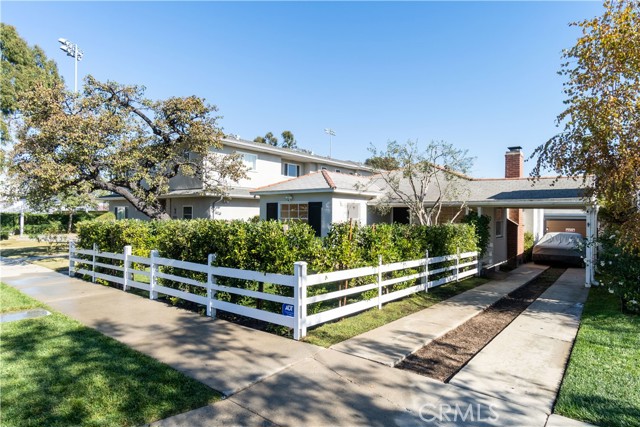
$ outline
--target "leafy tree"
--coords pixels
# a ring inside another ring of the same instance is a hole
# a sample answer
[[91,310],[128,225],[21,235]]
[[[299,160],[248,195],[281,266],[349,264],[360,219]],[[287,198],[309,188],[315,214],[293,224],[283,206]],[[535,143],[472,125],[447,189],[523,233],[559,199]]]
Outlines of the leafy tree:
[[170,219],[158,197],[168,192],[170,180],[180,175],[193,178],[202,183],[203,191],[224,195],[229,180],[234,181],[245,176],[245,169],[238,156],[212,153],[210,148],[219,148],[222,133],[217,124],[216,107],[195,96],[154,101],[144,97],[144,88],[110,82],[102,83],[89,76],[86,80],[83,94],[78,96],[64,91],[60,83],[53,86],[38,85],[27,94],[21,108],[24,113],[24,125],[20,128],[18,141],[11,152],[12,164],[9,170],[29,201],[36,204],[64,193],[78,194],[103,189],[121,195],[138,210],[151,218]]
[[48,59],[41,48],[37,46],[30,47],[25,40],[21,38],[13,26],[0,23],[0,109],[2,113],[2,119],[0,123],[0,136],[3,142],[9,140],[9,130],[12,122],[20,110],[20,102],[22,95],[28,92],[37,83],[51,86],[61,81],[55,62]]
[[387,157],[375,156],[366,159],[364,163],[368,166],[378,169],[390,171],[399,168],[399,164],[397,160],[393,157],[385,156]]
[[[397,170],[389,171],[384,171],[377,176],[388,189],[387,193],[378,202],[377,208],[382,211],[389,210],[392,203],[400,203],[408,208],[413,219],[421,225],[428,225],[437,224],[440,213],[444,203],[448,201],[457,201],[464,199],[466,188],[464,184],[467,178],[462,175],[469,171],[473,163],[473,158],[468,157],[467,150],[456,149],[450,144],[443,141],[432,141],[423,148],[415,141],[410,140],[405,144],[400,144],[395,141],[388,141],[386,151],[378,152],[375,148],[371,147],[372,157],[376,157],[393,159],[398,165]],[[462,212],[464,204],[462,204],[458,213]]]
[[263,143],[268,144],[274,146],[278,146],[278,142],[277,137],[274,136],[272,132],[268,132],[264,137],[259,136],[254,139],[254,142]]
[[297,147],[297,142],[292,132],[287,130],[284,130],[281,135],[283,140],[282,145],[283,148],[294,149],[298,148]]
[[593,196],[605,203],[614,221],[623,225],[621,230],[628,246],[640,249],[640,116],[640,2],[636,0],[608,1],[604,3],[605,10],[602,16],[570,24],[582,28],[582,35],[574,46],[563,53],[564,60],[560,73],[567,78],[564,88],[566,109],[557,117],[558,126],[564,125],[564,131],[554,136],[535,150],[532,157],[537,156],[537,163],[532,174],[538,177],[545,168],[549,168],[560,174],[582,178]]

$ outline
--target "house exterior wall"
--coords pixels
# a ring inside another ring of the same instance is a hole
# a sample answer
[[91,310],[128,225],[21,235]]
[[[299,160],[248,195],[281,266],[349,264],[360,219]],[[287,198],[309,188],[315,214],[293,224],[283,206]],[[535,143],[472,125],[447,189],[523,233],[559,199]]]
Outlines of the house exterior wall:
[[336,223],[347,222],[350,220],[356,221],[363,225],[368,225],[367,206],[368,197],[359,197],[355,196],[351,197],[341,196],[334,196],[332,199],[332,210],[331,223]]
[[127,219],[149,220],[149,217],[140,212],[134,208],[132,204],[124,200],[109,200],[109,208],[110,212],[115,213],[115,209],[119,207],[127,207]]

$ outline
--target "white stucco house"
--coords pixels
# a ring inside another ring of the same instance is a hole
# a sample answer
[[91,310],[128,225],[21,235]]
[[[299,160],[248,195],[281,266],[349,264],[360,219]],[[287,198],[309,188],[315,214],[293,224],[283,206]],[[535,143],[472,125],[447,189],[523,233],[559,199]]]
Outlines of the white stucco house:
[[[315,230],[318,236],[326,235],[332,223],[354,220],[364,225],[386,222],[411,223],[407,205],[392,197],[387,201],[388,211],[382,214],[377,208],[381,199],[388,196],[389,191],[379,171],[359,163],[328,158],[300,151],[285,149],[233,138],[224,138],[221,149],[211,150],[221,154],[237,153],[242,155],[248,170],[246,179],[232,183],[226,201],[205,192],[201,181],[179,177],[172,179],[169,192],[162,197],[168,213],[175,219],[207,218],[214,219],[249,219],[259,215],[262,220],[298,220],[308,222]],[[491,240],[484,262],[486,266],[494,266],[510,260],[518,263],[523,253],[525,230],[532,232],[536,241],[547,231],[577,231],[588,237],[594,237],[597,229],[597,205],[587,199],[581,182],[567,178],[542,178],[534,182],[524,176],[524,156],[520,147],[510,147],[505,156],[505,178],[479,179],[456,174],[456,180],[464,189],[459,200],[445,200],[440,222],[450,219],[462,207],[467,212],[488,215],[491,219]],[[118,218],[148,219],[120,196],[108,196],[110,208]],[[428,200],[435,200],[438,194],[432,186],[428,193]],[[587,283],[592,283],[593,271],[587,268]],[[594,257],[588,247],[587,256]]]
[[[258,195],[251,194],[250,190],[258,186],[271,184],[323,170],[355,176],[367,176],[376,173],[375,169],[359,163],[334,159],[301,151],[276,147],[266,144],[258,143],[227,137],[222,140],[222,148],[210,150],[221,155],[236,153],[241,155],[248,170],[246,179],[230,183],[227,197],[222,201],[220,197],[209,194],[204,190],[202,181],[179,176],[170,181],[170,191],[161,198],[169,214],[175,219],[207,218],[212,219],[248,219],[258,216],[260,211]],[[138,211],[120,195],[112,195],[102,198],[109,201],[109,208],[119,218],[149,219]]]
[[[494,266],[510,260],[519,263],[524,250],[524,231],[531,231],[537,241],[546,231],[581,231],[585,237],[594,237],[596,231],[597,205],[585,198],[585,192],[581,182],[570,178],[541,178],[535,182],[523,176],[524,157],[520,147],[510,147],[505,156],[505,178],[479,179],[455,174],[455,180],[462,191],[457,192],[459,199],[444,198],[441,221],[451,218],[461,209],[491,217],[491,239],[484,263],[488,266]],[[303,176],[256,188],[249,193],[260,197],[260,218],[266,220],[301,220],[309,223],[320,237],[327,234],[331,223],[353,220],[363,224],[387,222],[410,223],[411,219],[406,205],[399,199],[391,194],[388,187],[379,174],[364,176],[353,176],[329,170],[319,170]],[[432,184],[427,193],[427,200],[435,200],[440,194]],[[380,213],[379,205],[384,197],[386,212]],[[410,185],[406,180],[401,180],[401,187]],[[451,174],[443,170],[440,174]]]

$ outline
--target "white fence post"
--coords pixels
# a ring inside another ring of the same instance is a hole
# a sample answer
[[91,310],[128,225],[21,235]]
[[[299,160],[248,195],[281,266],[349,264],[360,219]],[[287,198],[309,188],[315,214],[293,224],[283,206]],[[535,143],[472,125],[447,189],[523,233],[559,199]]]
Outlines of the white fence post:
[[460,250],[458,246],[456,256],[456,282],[459,282],[459,277],[460,269],[459,264],[460,266]]
[[95,267],[96,261],[96,253],[98,252],[98,248],[96,243],[93,244],[92,261],[92,282],[95,283],[96,281],[96,265]]
[[382,309],[382,255],[379,255],[378,260],[377,276],[378,286],[378,309]]
[[424,288],[425,292],[428,292],[429,286],[429,252],[427,249],[425,252],[424,278],[424,282],[423,280]]
[[123,291],[127,291],[128,287],[128,283],[130,279],[130,274],[131,262],[129,258],[132,253],[132,247],[129,245],[124,246],[123,255],[124,253],[123,270]]
[[213,268],[212,264],[216,260],[217,254],[208,254],[208,265],[207,288],[207,296],[208,300],[207,309],[207,316],[215,318],[216,316],[216,310],[213,303],[216,295],[216,291],[212,288],[215,283],[215,279],[212,272]]
[[481,256],[479,251],[476,251],[477,264],[476,267],[477,271],[476,273],[476,277],[480,277],[481,275],[482,265],[482,261]]
[[75,275],[74,271],[75,263],[73,259],[75,256],[75,242],[73,241],[69,241],[69,269],[68,274],[71,278]]
[[299,340],[306,336],[306,321],[307,313],[306,298],[307,276],[307,263],[302,261],[294,263],[294,274],[295,278],[294,295],[295,308],[294,313],[294,339]]
[[149,297],[152,301],[158,298],[158,295],[155,289],[157,278],[157,274],[158,266],[156,263],[155,258],[158,257],[159,253],[157,250],[152,250],[150,253],[150,290]]

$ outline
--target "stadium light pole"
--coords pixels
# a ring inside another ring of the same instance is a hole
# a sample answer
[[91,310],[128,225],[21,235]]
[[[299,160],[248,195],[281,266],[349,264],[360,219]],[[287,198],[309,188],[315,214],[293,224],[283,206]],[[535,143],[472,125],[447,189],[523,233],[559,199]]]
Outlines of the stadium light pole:
[[329,158],[331,158],[332,140],[332,136],[334,136],[336,135],[334,131],[330,128],[326,128],[325,127],[324,132],[329,135],[330,139],[329,154]]
[[61,44],[60,49],[66,53],[68,57],[69,56],[74,58],[74,92],[76,93],[78,92],[77,85],[77,78],[78,62],[83,58],[83,52],[79,49],[77,44],[71,42],[63,38],[59,38],[58,40]]

